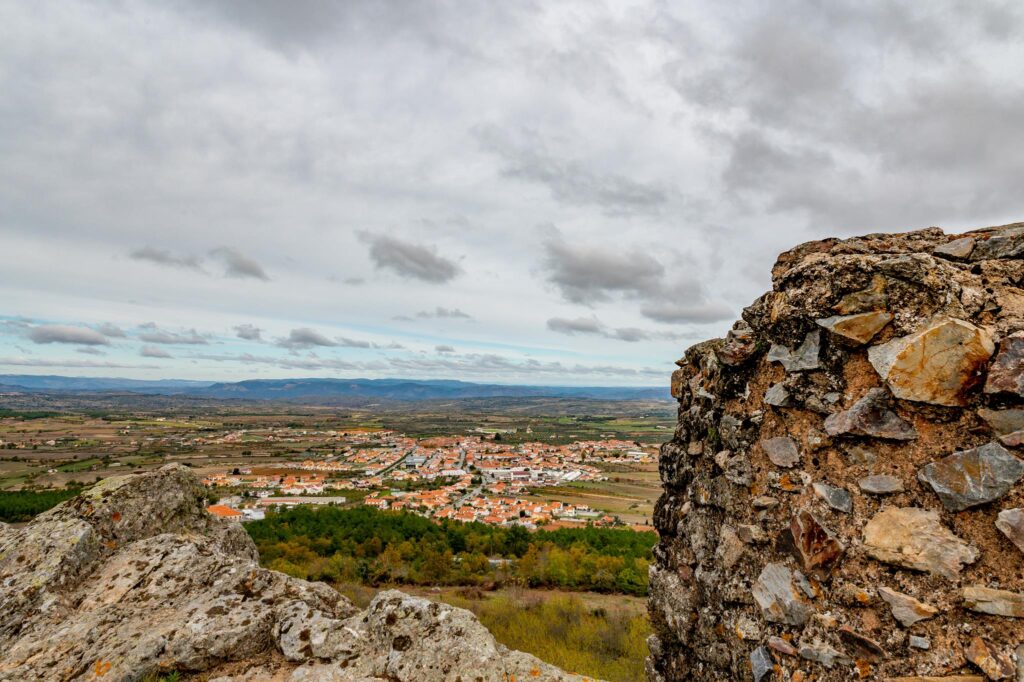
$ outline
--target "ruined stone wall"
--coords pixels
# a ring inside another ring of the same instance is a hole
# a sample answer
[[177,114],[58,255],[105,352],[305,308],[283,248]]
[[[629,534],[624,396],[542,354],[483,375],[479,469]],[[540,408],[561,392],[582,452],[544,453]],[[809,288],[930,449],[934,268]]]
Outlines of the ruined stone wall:
[[664,490],[654,515],[660,539],[651,573],[650,611],[655,628],[647,670],[651,681],[698,680],[1024,680],[1024,358],[1024,224],[950,236],[938,229],[807,243],[780,256],[773,270],[773,289],[748,307],[727,337],[689,348],[672,377],[672,394],[680,400],[679,421],[673,439],[662,447],[660,467]]

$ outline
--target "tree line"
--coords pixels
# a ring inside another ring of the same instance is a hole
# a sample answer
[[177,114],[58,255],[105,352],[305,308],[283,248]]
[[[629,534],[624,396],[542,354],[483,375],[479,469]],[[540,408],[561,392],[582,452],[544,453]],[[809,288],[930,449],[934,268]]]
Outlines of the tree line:
[[647,572],[656,538],[655,533],[593,527],[563,528],[531,532],[520,526],[503,527],[445,520],[439,523],[409,512],[383,511],[364,506],[350,508],[301,506],[275,513],[245,526],[259,549],[262,564],[300,578],[330,582],[353,582],[371,585],[395,584],[434,585],[517,585],[585,591],[614,592],[641,596],[647,593]]

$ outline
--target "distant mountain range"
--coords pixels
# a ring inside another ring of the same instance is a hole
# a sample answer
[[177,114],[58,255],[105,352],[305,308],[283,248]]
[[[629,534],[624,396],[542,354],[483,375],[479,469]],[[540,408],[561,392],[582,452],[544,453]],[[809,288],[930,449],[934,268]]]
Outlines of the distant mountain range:
[[225,383],[178,380],[145,381],[128,379],[22,375],[0,375],[0,391],[22,391],[34,393],[70,393],[129,392],[152,395],[177,395],[219,399],[326,403],[353,398],[410,401],[449,399],[455,400],[489,398],[574,398],[608,400],[670,400],[668,387],[590,387],[481,384],[451,380],[362,379],[305,378],[299,379],[253,380]]

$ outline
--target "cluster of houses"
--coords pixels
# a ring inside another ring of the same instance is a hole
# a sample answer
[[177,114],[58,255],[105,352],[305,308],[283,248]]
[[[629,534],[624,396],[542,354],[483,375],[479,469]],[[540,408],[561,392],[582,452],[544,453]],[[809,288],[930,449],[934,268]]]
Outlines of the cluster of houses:
[[590,523],[613,526],[619,520],[584,506],[558,502],[537,502],[519,497],[529,489],[580,481],[602,481],[604,474],[597,463],[640,464],[652,462],[654,453],[632,442],[615,440],[583,441],[562,445],[537,442],[505,444],[471,436],[439,437],[417,440],[389,432],[356,435],[364,441],[342,453],[282,465],[288,473],[255,475],[247,468],[209,475],[203,480],[207,486],[250,489],[249,502],[237,518],[220,509],[212,513],[244,520],[270,506],[311,503],[299,500],[338,499],[337,490],[371,490],[362,503],[379,509],[406,510],[434,518],[502,525],[517,524],[532,528],[542,525]]

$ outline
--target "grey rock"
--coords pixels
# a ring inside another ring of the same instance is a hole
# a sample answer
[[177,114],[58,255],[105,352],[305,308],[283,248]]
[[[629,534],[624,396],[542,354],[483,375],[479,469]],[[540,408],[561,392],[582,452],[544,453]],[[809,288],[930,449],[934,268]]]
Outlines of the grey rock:
[[937,247],[933,250],[933,254],[938,256],[956,260],[966,260],[974,249],[975,241],[973,237],[965,237],[963,238],[955,239]]
[[782,382],[774,384],[765,392],[764,401],[768,404],[775,407],[791,407],[794,403],[790,394]]
[[791,438],[787,436],[782,436],[768,439],[761,441],[761,447],[770,461],[777,466],[788,468],[795,466],[800,462],[800,454],[795,441]]
[[879,596],[890,606],[893,617],[906,628],[920,621],[932,618],[938,614],[938,609],[916,599],[909,595],[904,594],[883,586],[879,586],[878,591]]
[[958,579],[962,566],[975,562],[980,555],[977,549],[954,534],[942,525],[937,511],[908,507],[903,508],[885,507],[869,520],[863,531],[863,546],[868,555],[881,561],[903,567],[939,575],[951,581]]
[[851,495],[847,490],[819,482],[815,482],[812,487],[816,495],[823,500],[833,509],[846,513],[852,512],[853,506],[853,500]]
[[843,316],[836,316],[816,320],[817,324],[835,335],[855,344],[859,345],[867,343],[877,335],[894,317],[891,313],[883,311],[875,311]]
[[1002,510],[998,515],[995,524],[998,529],[1019,549],[1024,553],[1024,509],[1019,508]]
[[864,477],[858,481],[858,486],[863,492],[876,495],[883,495],[903,492],[905,489],[901,479],[891,475],[880,474]]
[[887,392],[880,388],[872,388],[848,410],[830,415],[825,421],[824,427],[829,436],[848,435],[868,436],[885,439],[903,441],[917,439],[917,434],[913,427],[890,409],[890,402]]
[[22,681],[107,679],[136,681],[178,670],[197,676],[223,677],[222,666],[232,665],[239,679],[259,680],[284,679],[297,669],[306,680],[427,679],[500,679],[509,674],[521,679],[580,680],[530,656],[501,647],[470,612],[389,591],[380,594],[363,613],[328,585],[299,580],[259,566],[253,542],[239,524],[219,521],[206,513],[205,490],[188,468],[171,464],[153,472],[110,478],[17,529],[0,529],[0,680]]
[[727,334],[722,347],[716,351],[716,355],[720,362],[729,366],[739,366],[746,362],[756,351],[756,342],[753,331],[745,321],[739,320]]
[[778,362],[782,364],[787,373],[799,372],[817,369],[821,366],[819,358],[821,335],[820,329],[808,333],[799,347],[793,350],[779,344],[773,344],[769,350],[767,357],[769,361]]
[[1024,397],[1024,331],[1019,331],[1003,339],[999,345],[999,350],[994,360],[989,367],[984,392],[990,394],[1009,394],[1019,397]]
[[1015,457],[999,444],[993,442],[980,447],[958,452],[924,466],[919,472],[918,477],[921,482],[929,484],[939,497],[945,508],[950,511],[960,511],[998,499],[1006,494],[1017,481],[1024,477],[1024,461]]
[[993,589],[982,586],[969,586],[963,588],[962,593],[965,608],[985,614],[1016,618],[1024,618],[1024,594],[1003,590]]
[[762,646],[753,650],[750,655],[750,659],[753,677],[754,682],[760,682],[772,674],[774,666],[774,662],[769,651],[766,647]]
[[798,649],[781,637],[775,636],[771,636],[768,640],[768,646],[773,650],[788,656],[798,656]]
[[814,611],[813,607],[806,597],[807,588],[806,579],[802,574],[778,563],[769,563],[763,568],[752,589],[752,594],[767,621],[795,625],[804,625]]
[[812,643],[801,645],[799,649],[799,655],[804,659],[821,664],[827,668],[831,668],[837,664],[847,665],[853,663],[852,659],[829,645],[819,640],[814,640]]
[[977,412],[980,417],[999,435],[1005,435],[1024,430],[1024,409],[1016,409],[994,410],[985,408],[981,408]]
[[910,635],[908,639],[908,645],[912,648],[923,650],[927,650],[930,649],[931,643],[929,638],[924,636]]
[[897,398],[946,406],[961,406],[966,404],[969,391],[979,384],[984,369],[995,348],[988,332],[966,321],[947,317],[938,317],[916,332],[870,348],[868,352],[869,361]]
[[977,239],[969,258],[971,262],[991,259],[1010,258],[1019,258],[1024,257],[1024,231],[1019,228],[1006,228],[997,231],[993,231],[987,239]]

